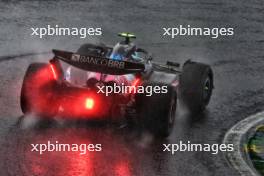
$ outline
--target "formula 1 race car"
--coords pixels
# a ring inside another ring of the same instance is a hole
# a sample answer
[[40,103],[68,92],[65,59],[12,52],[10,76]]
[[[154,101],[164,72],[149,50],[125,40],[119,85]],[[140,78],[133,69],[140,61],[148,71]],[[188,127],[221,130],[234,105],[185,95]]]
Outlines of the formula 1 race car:
[[63,117],[68,118],[103,119],[116,119],[116,117],[124,117],[128,123],[133,123],[140,124],[157,136],[161,136],[165,137],[169,135],[173,127],[178,97],[191,113],[197,113],[203,111],[208,104],[212,95],[213,85],[213,72],[209,65],[188,60],[183,64],[167,61],[166,65],[155,62],[150,54],[142,48],[138,48],[131,40],[136,35],[129,33],[121,33],[118,35],[126,39],[118,43],[112,47],[101,44],[84,44],[75,53],[57,50],[53,50],[54,56],[48,63],[34,63],[30,64],[24,77],[21,93],[21,108],[24,114],[33,113],[44,118],[51,118],[59,114]]

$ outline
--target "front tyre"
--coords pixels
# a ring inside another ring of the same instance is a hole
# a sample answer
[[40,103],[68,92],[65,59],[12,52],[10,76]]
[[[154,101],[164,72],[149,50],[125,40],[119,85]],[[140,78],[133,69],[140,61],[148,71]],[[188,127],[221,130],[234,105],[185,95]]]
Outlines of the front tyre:
[[195,62],[188,61],[184,64],[182,73],[180,77],[180,81],[179,92],[181,101],[187,108],[192,113],[197,113],[202,112],[209,103],[212,94],[213,88],[213,72],[210,66],[208,65],[196,62]]

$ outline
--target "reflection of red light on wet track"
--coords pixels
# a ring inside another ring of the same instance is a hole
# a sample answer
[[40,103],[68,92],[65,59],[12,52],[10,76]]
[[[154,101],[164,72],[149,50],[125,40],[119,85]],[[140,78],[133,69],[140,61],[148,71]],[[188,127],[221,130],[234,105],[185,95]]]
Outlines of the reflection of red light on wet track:
[[88,152],[88,153],[84,155],[80,155],[77,153],[72,153],[72,156],[70,156],[71,160],[69,161],[69,165],[70,167],[67,174],[64,175],[75,176],[91,176],[96,175],[93,172],[92,158],[91,153]]
[[130,167],[129,167],[130,165],[126,162],[122,161],[122,162],[117,163],[115,167],[115,175],[118,176],[130,176],[132,175],[130,171]]
[[45,173],[45,168],[41,165],[33,165],[32,170],[35,176],[36,175],[44,175]]
[[91,153],[88,153],[84,155],[81,155],[77,152],[48,152],[50,153],[45,153],[42,155],[34,154],[30,154],[31,165],[31,169],[29,170],[28,171],[29,175],[52,175],[55,171],[57,176],[91,176],[95,175],[93,171],[92,158]]
[[[94,168],[93,164],[94,156],[96,152],[90,152],[88,151],[84,154],[80,154],[84,152],[83,149],[78,151],[47,151],[40,155],[39,152],[31,152],[31,148],[27,148],[25,158],[26,163],[24,163],[27,168],[25,172],[29,175],[41,175],[39,176],[45,175],[68,176],[94,176]],[[80,147],[81,144],[89,144],[92,142],[83,138],[83,137],[78,135],[70,136],[64,136],[61,134],[56,135],[60,144],[76,144]],[[37,135],[31,142],[35,144],[47,144],[47,141],[51,139],[47,136]],[[57,139],[51,141],[52,144],[56,144]]]
[[[34,175],[43,176],[47,175],[66,176],[95,176],[99,175],[112,176],[133,176],[132,170],[133,171],[132,165],[133,161],[132,154],[126,147],[126,145],[123,145],[118,138],[112,138],[113,136],[106,133],[101,133],[97,131],[73,128],[75,129],[51,129],[44,133],[31,134],[30,138],[23,139],[23,141],[27,141],[25,153],[23,154],[24,158],[22,167],[25,175]],[[50,140],[54,145],[58,140],[60,144],[91,144],[102,143],[102,151],[98,152],[92,151],[87,151],[86,154],[81,155],[79,151],[45,152],[41,155],[37,152],[31,152],[31,148],[30,144],[46,144]]]

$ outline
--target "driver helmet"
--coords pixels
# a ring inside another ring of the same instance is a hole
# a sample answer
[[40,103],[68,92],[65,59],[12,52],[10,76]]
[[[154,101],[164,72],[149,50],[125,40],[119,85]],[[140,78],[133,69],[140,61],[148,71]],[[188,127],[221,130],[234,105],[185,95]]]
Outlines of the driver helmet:
[[116,44],[113,48],[113,50],[110,56],[110,59],[122,61],[124,60],[128,60],[132,58],[132,56],[135,52],[136,51],[136,47],[134,43],[130,43],[120,42]]

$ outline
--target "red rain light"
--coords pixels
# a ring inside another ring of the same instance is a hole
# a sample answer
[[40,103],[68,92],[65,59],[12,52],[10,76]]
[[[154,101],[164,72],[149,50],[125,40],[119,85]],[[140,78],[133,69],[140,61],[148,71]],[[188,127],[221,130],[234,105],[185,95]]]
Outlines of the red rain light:
[[85,108],[88,109],[93,109],[94,105],[94,100],[91,98],[87,98],[85,101]]

